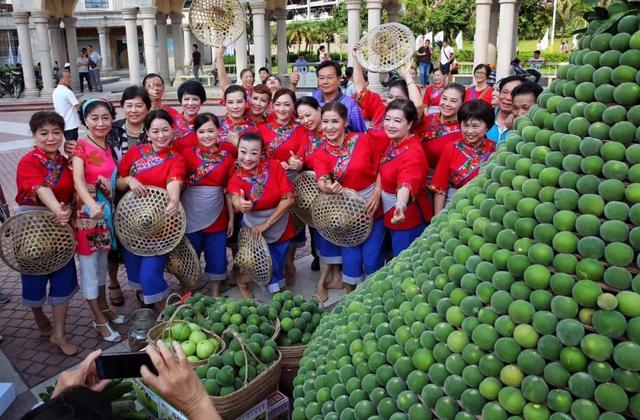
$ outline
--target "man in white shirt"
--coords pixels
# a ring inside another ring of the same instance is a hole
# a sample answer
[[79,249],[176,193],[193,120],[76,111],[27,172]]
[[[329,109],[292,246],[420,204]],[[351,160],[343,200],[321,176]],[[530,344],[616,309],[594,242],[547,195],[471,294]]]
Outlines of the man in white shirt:
[[454,62],[455,58],[455,54],[454,49],[450,46],[446,40],[444,40],[441,47],[440,56],[440,67],[443,73],[447,78],[450,84],[452,81],[451,67]]
[[69,70],[65,69],[58,70],[58,85],[54,90],[52,96],[55,111],[64,118],[65,124],[64,130],[65,144],[65,151],[69,155],[69,150],[73,150],[78,139],[78,128],[80,124],[80,119],[78,113],[79,108],[79,103],[71,88],[71,74]]
[[91,80],[91,83],[95,90],[103,93],[103,88],[100,77],[100,71],[102,60],[100,54],[93,50],[92,45],[88,45],[87,50],[90,61],[89,62],[89,72]]

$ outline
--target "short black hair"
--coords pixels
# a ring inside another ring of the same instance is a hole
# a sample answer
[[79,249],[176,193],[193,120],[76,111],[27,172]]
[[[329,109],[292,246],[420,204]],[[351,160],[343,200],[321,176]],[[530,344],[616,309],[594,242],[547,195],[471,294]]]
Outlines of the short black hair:
[[304,96],[299,98],[296,102],[296,110],[300,105],[305,105],[317,110],[321,108],[318,101],[312,96]]
[[120,102],[121,106],[124,106],[125,101],[139,97],[144,103],[148,111],[151,109],[151,101],[147,91],[142,87],[137,85],[133,85],[126,88],[123,92],[122,97]]
[[163,87],[165,84],[164,80],[160,74],[156,73],[149,73],[143,78],[142,82],[142,86],[145,87],[146,83],[146,81],[152,78],[156,77],[160,79],[162,83]]
[[198,81],[192,80],[188,80],[180,85],[177,92],[178,99],[180,103],[184,94],[189,94],[194,95],[199,97],[203,104],[206,100],[206,92],[202,84]]
[[340,102],[334,100],[325,104],[322,108],[321,114],[323,115],[327,112],[336,112],[345,122],[348,121],[348,110],[346,106]]
[[398,79],[398,80],[391,81],[388,85],[388,91],[392,88],[399,88],[408,99],[409,97],[408,86],[406,80],[402,79]]
[[145,131],[148,131],[153,121],[157,119],[162,119],[168,122],[172,127],[174,123],[172,116],[164,109],[157,109],[159,110],[154,110],[149,113],[145,118],[144,123],[144,127]]
[[244,88],[242,86],[235,84],[233,84],[228,86],[225,90],[223,94],[223,98],[226,100],[227,97],[231,94],[237,92],[241,92],[242,94],[242,98],[246,100]]
[[462,123],[474,119],[480,120],[484,122],[489,130],[494,124],[495,120],[495,116],[492,106],[481,100],[471,100],[471,101],[464,103],[460,108],[457,114],[458,120]]
[[220,124],[219,120],[217,116],[211,113],[207,112],[204,113],[200,114],[199,114],[196,118],[194,122],[194,131],[197,131],[201,127],[208,122],[213,122],[216,127],[216,128],[220,128]]
[[198,49],[198,45],[194,43],[194,44],[191,45],[196,49]]
[[252,131],[246,131],[240,135],[238,142],[238,148],[239,146],[241,141],[258,142],[260,143],[261,147],[261,149],[264,149],[264,141],[260,133],[254,130],[250,130]]
[[64,118],[55,112],[53,111],[38,111],[33,114],[30,119],[29,124],[30,130],[34,135],[42,126],[49,124],[55,125],[64,131],[65,125]]
[[325,69],[323,68],[331,67],[335,69],[337,78],[342,76],[342,70],[340,64],[337,62],[332,60],[328,60],[319,64],[316,68],[316,74],[318,74],[320,70]]
[[271,74],[268,68],[266,67],[263,67],[259,68],[258,72],[265,71],[270,74]]
[[79,114],[81,122],[86,127],[86,118],[90,112],[99,107],[105,108],[109,113],[112,119],[115,120],[116,116],[115,108],[111,102],[107,100],[98,98],[93,98],[82,102],[80,105],[81,106]]
[[488,77],[490,75],[491,71],[491,67],[487,64],[478,64],[474,69],[474,73],[480,69],[484,69],[486,72]]
[[463,101],[466,93],[466,88],[462,85],[458,83],[453,82],[448,84],[444,87],[443,92],[445,91],[452,90],[457,91]]
[[536,99],[544,89],[536,83],[528,80],[526,80],[520,85],[513,89],[511,93],[512,99],[520,95],[533,94]]
[[534,54],[539,54],[542,52],[540,50],[536,50],[535,49]]
[[410,123],[412,123],[416,121],[418,117],[418,112],[416,107],[414,103],[407,99],[394,99],[388,106],[385,115],[392,110],[398,110],[402,111],[406,120]]
[[512,75],[506,77],[497,82],[498,91],[501,91],[503,87],[507,84],[511,82],[516,81],[524,82],[525,80],[526,79],[522,76],[518,75]]

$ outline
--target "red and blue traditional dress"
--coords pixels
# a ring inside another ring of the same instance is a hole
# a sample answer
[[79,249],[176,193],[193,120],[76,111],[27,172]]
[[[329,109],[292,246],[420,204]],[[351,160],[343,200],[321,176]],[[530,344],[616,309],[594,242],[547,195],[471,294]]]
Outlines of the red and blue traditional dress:
[[268,159],[273,159],[282,162],[287,162],[291,156],[291,152],[297,153],[301,143],[306,141],[304,127],[292,120],[286,124],[280,124],[273,118],[257,125],[257,130],[261,135],[263,139],[264,151]]
[[[312,165],[318,177],[326,176],[340,183],[343,187],[355,190],[366,200],[374,193],[380,157],[379,147],[382,142],[375,138],[369,133],[346,133],[342,145],[336,145],[324,140],[318,153],[314,156]],[[374,214],[374,219],[372,231],[368,239],[357,247],[342,247],[342,265],[343,279],[346,283],[356,285],[364,280],[364,276],[372,273],[379,269],[384,263],[384,227],[382,217],[382,209],[379,207]]]
[[443,85],[439,87],[432,84],[427,86],[423,98],[423,103],[425,107],[425,115],[434,114],[440,112],[440,101],[446,85]]
[[425,116],[423,122],[416,131],[422,139],[422,146],[428,162],[429,168],[435,168],[445,148],[448,144],[458,142],[462,137],[459,121],[442,121],[440,113],[438,113]]
[[[119,177],[131,176],[146,186],[154,186],[166,189],[168,184],[173,181],[183,181],[185,176],[185,162],[182,156],[171,148],[162,149],[155,152],[151,144],[140,144],[128,150],[119,165]],[[168,261],[168,254],[153,256],[140,256],[133,253],[123,247],[123,257],[129,281],[134,289],[142,290],[145,304],[157,303],[165,298],[168,287],[163,275],[164,270]]]
[[378,93],[371,91],[367,88],[364,88],[361,93],[354,97],[359,107],[361,108],[363,117],[367,120],[371,121],[370,129],[383,129],[383,123],[386,112],[386,107],[381,97]]
[[455,191],[465,185],[477,175],[481,164],[488,160],[491,154],[495,152],[496,144],[487,138],[481,146],[474,146],[463,140],[446,145],[436,168],[432,180],[428,188],[439,194],[447,195],[447,204],[453,197]]
[[[422,232],[432,217],[432,206],[426,194],[426,176],[428,164],[423,152],[420,139],[416,135],[411,135],[395,145],[390,141],[380,159],[379,170],[382,187],[382,204],[384,215],[384,224],[390,233],[393,255],[395,256],[408,247]],[[411,198],[405,211],[405,221],[398,224],[391,223],[397,200],[396,193],[402,186],[410,190]]]
[[[252,227],[265,223],[274,212],[283,198],[290,197],[294,192],[293,187],[279,161],[262,159],[254,171],[248,171],[241,168],[236,169],[229,182],[227,190],[229,194],[241,196],[244,191],[245,199],[253,203],[252,211],[242,214],[242,225]],[[278,292],[285,284],[284,267],[291,240],[295,234],[295,228],[293,220],[287,212],[262,233],[268,246],[272,261],[273,273],[268,289],[272,293]]]
[[[17,213],[29,211],[47,211],[47,207],[41,202],[37,194],[38,189],[42,187],[51,189],[58,202],[71,206],[73,200],[74,188],[73,178],[66,158],[59,153],[54,158],[50,158],[45,152],[38,148],[34,148],[20,159],[17,166],[16,177],[17,190],[16,201],[18,205]],[[55,305],[68,303],[76,292],[78,287],[75,262],[73,258],[64,267],[48,275],[31,275],[21,274],[22,288],[22,300],[24,305],[30,307],[41,307],[47,299],[49,304]],[[47,297],[47,283],[49,283],[49,289]]]
[[255,126],[251,119],[245,116],[241,121],[235,121],[228,116],[217,117],[220,125],[219,138],[220,148],[228,152],[235,158],[237,157],[237,145],[238,137],[246,131],[253,129]]
[[206,278],[211,281],[220,281],[225,279],[227,275],[226,245],[227,241],[227,228],[229,221],[229,216],[225,196],[225,190],[234,169],[235,162],[231,154],[224,150],[218,149],[214,151],[199,145],[186,150],[182,153],[186,166],[186,175],[185,186],[181,198],[187,221],[186,234],[198,255],[204,251],[206,265],[205,270]]
[[477,89],[477,86],[473,85],[466,89],[464,101],[468,102],[472,100],[481,100],[485,102],[491,106],[493,91],[493,87],[487,85],[484,89],[480,90]]

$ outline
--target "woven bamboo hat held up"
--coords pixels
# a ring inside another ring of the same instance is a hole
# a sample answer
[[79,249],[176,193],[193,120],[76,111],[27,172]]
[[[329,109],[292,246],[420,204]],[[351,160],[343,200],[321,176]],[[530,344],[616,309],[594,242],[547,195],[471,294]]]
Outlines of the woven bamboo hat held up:
[[373,29],[364,35],[359,42],[360,46],[357,52],[357,60],[366,70],[377,73],[389,72],[401,66],[407,58],[413,55],[415,42],[415,38],[411,30],[404,25],[397,23],[390,23],[381,25]]
[[166,271],[174,275],[184,287],[190,290],[196,289],[199,284],[202,273],[202,270],[199,257],[186,236],[183,237],[180,242],[170,253],[168,263],[166,267]]
[[247,227],[243,227],[239,230],[238,241],[238,251],[235,258],[235,262],[238,266],[241,273],[249,273],[253,281],[263,286],[269,285],[272,275],[272,261],[266,241],[261,235],[257,240],[252,233],[251,228]]
[[31,211],[12,216],[0,228],[0,257],[8,266],[22,274],[33,275],[46,275],[56,271],[63,267],[73,258],[76,244],[73,230],[69,224],[62,225],[53,223],[52,219],[53,215],[48,211]]
[[163,255],[173,250],[183,238],[186,228],[186,217],[181,204],[177,213],[169,218],[166,214],[167,191],[157,187],[147,186],[147,194],[139,197],[131,191],[127,192],[117,206],[114,218],[114,223],[117,236],[125,247],[136,255],[145,256]]
[[312,212],[312,206],[320,191],[319,190],[317,184],[315,172],[311,171],[302,171],[297,177],[294,182],[295,196],[295,201],[292,210],[296,216],[309,226],[313,227]]
[[319,193],[312,206],[312,216],[314,227],[328,240],[336,245],[348,247],[360,245],[369,237],[372,229],[373,218],[365,212],[366,202],[355,190],[343,189],[340,193],[336,194]]
[[221,44],[228,46],[232,44],[241,36],[245,29],[245,13],[243,5],[237,0],[193,0],[190,7],[189,14],[189,22],[191,30],[197,39],[209,46],[217,46]]

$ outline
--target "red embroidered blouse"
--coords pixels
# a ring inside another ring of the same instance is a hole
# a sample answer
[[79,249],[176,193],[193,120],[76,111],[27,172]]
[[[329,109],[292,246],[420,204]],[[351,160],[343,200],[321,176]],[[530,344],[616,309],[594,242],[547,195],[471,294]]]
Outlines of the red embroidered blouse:
[[450,186],[457,189],[463,186],[475,177],[478,173],[480,165],[488,159],[495,150],[495,143],[486,138],[484,144],[478,147],[468,144],[464,139],[457,142],[453,142],[446,145],[436,168],[429,188],[438,193],[445,194]]
[[43,206],[36,193],[39,187],[46,187],[52,190],[57,200],[66,204],[70,204],[73,198],[74,188],[72,173],[69,167],[67,159],[59,153],[54,159],[50,159],[42,149],[34,148],[22,157],[18,163],[16,174],[17,194],[15,200],[18,205],[37,206]]
[[288,162],[291,152],[297,153],[301,144],[306,140],[304,127],[293,121],[285,125],[278,123],[274,118],[257,125],[257,129],[263,138],[264,150],[268,159],[274,159],[280,162]]
[[168,183],[175,180],[183,181],[185,176],[185,163],[183,157],[171,148],[163,149],[157,152],[154,152],[151,144],[141,144],[129,149],[125,155],[119,165],[119,177],[133,176],[144,185],[160,187],[166,189]]
[[435,168],[441,156],[444,149],[447,144],[459,141],[462,137],[459,121],[441,121],[440,113],[425,115],[421,126],[416,131],[422,139],[422,147],[426,156],[430,168]]

